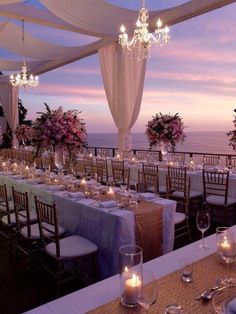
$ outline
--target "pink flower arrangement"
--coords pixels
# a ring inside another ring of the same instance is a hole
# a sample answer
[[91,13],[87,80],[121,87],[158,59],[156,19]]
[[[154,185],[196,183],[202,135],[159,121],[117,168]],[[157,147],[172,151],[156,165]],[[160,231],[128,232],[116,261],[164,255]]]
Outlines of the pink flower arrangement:
[[42,148],[54,150],[60,148],[66,149],[70,154],[78,152],[81,148],[87,146],[87,135],[85,127],[85,123],[79,118],[79,112],[77,110],[73,110],[64,112],[61,106],[56,110],[51,110],[48,105],[45,104],[46,108],[46,113],[41,113],[40,112],[41,116],[37,118],[33,124],[33,128],[35,133],[34,138],[34,145],[38,148]]
[[16,137],[20,145],[31,145],[33,137],[33,131],[32,127],[31,127],[27,125],[22,124],[17,126],[15,131]]
[[[233,150],[236,150],[236,113],[234,117],[233,124],[234,122],[234,127],[235,129],[230,131],[225,134],[228,136],[229,136],[229,146],[232,146]],[[236,109],[234,109],[235,114],[236,112]]]
[[177,112],[175,115],[165,114],[160,113],[155,115],[152,120],[148,121],[146,132],[149,142],[150,148],[159,144],[162,142],[168,143],[171,149],[174,151],[177,143],[183,143],[186,137],[184,131],[184,125],[181,118],[179,116]]

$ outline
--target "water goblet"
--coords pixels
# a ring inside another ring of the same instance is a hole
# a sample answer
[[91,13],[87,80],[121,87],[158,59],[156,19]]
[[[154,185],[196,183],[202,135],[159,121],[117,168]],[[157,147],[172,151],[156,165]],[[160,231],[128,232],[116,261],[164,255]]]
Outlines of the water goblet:
[[205,243],[204,238],[204,233],[209,229],[210,225],[210,215],[208,211],[206,210],[201,210],[197,212],[196,222],[197,228],[202,234],[202,240],[199,248],[208,249],[208,247]]
[[143,272],[143,276],[144,284],[142,290],[138,296],[138,301],[139,305],[143,307],[147,312],[153,304],[154,305],[157,299],[157,285],[155,273],[150,270],[144,270]]

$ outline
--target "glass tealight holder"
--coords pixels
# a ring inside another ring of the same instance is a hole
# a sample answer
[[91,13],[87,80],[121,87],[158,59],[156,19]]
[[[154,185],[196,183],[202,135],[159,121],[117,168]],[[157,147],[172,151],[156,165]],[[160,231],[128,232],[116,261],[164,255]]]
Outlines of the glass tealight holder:
[[218,252],[221,257],[225,262],[227,267],[228,267],[228,265],[234,261],[235,251],[235,246],[233,233],[229,231],[226,231],[218,235],[217,240],[217,246]]
[[121,304],[128,307],[133,307],[138,306],[139,299],[142,294],[143,284],[143,254],[142,250],[139,246],[133,245],[127,245],[120,248],[119,252],[120,272],[120,294]]

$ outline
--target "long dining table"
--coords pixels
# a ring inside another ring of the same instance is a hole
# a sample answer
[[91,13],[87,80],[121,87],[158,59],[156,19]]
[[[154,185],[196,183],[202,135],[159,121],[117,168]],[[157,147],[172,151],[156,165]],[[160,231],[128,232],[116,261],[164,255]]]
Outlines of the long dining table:
[[[80,314],[88,312],[97,308],[118,298],[120,294],[119,279],[119,275],[115,275],[107,279],[60,298],[34,309],[27,312],[27,314]],[[216,252],[216,235],[214,234],[205,238],[205,243],[209,246],[207,250],[200,248],[200,241],[197,241],[182,248],[161,256],[144,264],[144,271],[147,270],[152,271],[157,279],[157,285],[159,280],[165,276],[176,271],[180,268],[180,261],[186,258],[190,258],[193,263]],[[202,291],[196,291],[190,286],[183,284],[184,290],[189,289],[194,291],[194,297]],[[169,304],[181,302],[177,299],[174,299],[168,299]],[[229,229],[236,235],[236,225]],[[200,314],[202,305],[201,301],[195,301],[200,308]],[[184,313],[193,314],[193,312],[189,312],[188,309],[184,308]],[[221,274],[215,274],[216,278],[222,275]],[[124,313],[128,313],[130,311],[125,311],[124,307]],[[213,313],[211,310],[206,313]],[[180,277],[176,280],[180,281]],[[193,279],[194,275],[194,268],[193,271]],[[158,302],[158,296],[157,298],[157,304]]]
[[[98,245],[99,251],[98,260],[101,279],[117,274],[119,266],[118,252],[120,247],[124,245],[136,243],[135,234],[135,225],[134,212],[132,211],[115,207],[108,207],[104,208],[99,206],[98,202],[94,202],[92,198],[78,197],[78,193],[70,193],[60,190],[60,186],[40,184],[37,179],[26,179],[19,175],[14,175],[8,172],[0,172],[0,184],[6,184],[10,195],[12,187],[21,192],[27,192],[28,194],[32,210],[34,210],[34,200],[35,196],[44,202],[55,203],[58,210],[59,220],[59,224],[65,228],[67,235],[75,234],[83,236],[90,240]],[[174,216],[176,208],[176,202],[171,200],[164,199],[157,197],[150,200],[153,204],[162,205],[163,209],[163,239],[162,250],[163,254],[167,253],[173,250],[174,238]]]

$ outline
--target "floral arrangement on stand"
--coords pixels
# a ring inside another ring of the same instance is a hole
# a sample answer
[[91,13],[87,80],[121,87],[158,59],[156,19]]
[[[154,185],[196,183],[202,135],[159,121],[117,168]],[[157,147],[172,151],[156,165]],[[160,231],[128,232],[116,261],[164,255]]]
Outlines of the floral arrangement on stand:
[[32,127],[28,126],[29,125],[21,124],[23,125],[18,125],[15,130],[16,137],[18,141],[20,146],[28,146],[32,144],[33,136],[33,131]]
[[232,146],[233,150],[236,150],[236,109],[234,109],[234,113],[235,113],[234,119],[233,121],[235,129],[233,130],[228,131],[226,134],[229,138],[229,146]]
[[150,150],[153,146],[160,145],[165,142],[171,150],[174,151],[177,143],[183,143],[186,137],[184,130],[184,125],[182,120],[177,112],[175,115],[158,113],[154,116],[152,120],[148,121],[146,132],[149,142]]
[[38,152],[39,149],[44,149],[54,151],[58,149],[62,149],[66,151],[69,156],[73,156],[80,151],[81,148],[87,146],[87,135],[86,131],[85,124],[79,116],[80,112],[76,110],[71,110],[64,112],[62,106],[55,110],[51,110],[49,106],[45,103],[46,109],[46,113],[40,112],[40,116],[34,121],[33,125],[34,135],[33,144],[36,148]]

